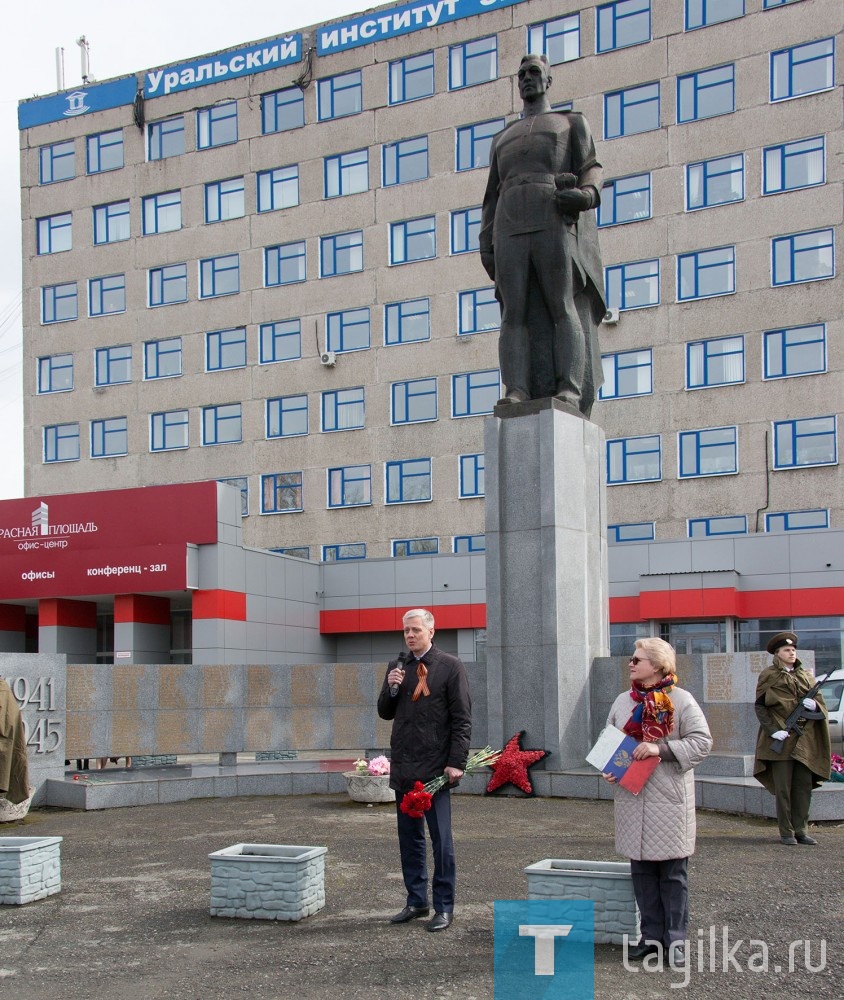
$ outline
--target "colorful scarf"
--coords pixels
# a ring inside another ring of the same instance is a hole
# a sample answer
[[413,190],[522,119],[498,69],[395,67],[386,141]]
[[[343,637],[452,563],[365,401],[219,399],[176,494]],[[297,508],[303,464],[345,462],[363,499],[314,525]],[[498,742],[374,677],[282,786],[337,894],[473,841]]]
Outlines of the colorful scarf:
[[641,741],[648,742],[655,742],[672,732],[674,719],[674,706],[667,694],[677,682],[676,674],[669,674],[653,687],[646,688],[638,682],[634,682],[630,693],[632,698],[637,704],[630,718],[624,727],[625,733]]

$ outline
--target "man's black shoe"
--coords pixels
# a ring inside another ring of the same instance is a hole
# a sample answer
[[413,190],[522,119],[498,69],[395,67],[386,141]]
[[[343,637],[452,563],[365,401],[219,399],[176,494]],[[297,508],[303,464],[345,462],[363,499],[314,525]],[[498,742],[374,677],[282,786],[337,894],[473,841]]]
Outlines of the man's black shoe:
[[435,932],[447,929],[451,925],[453,918],[453,912],[436,912],[434,916],[427,925],[428,932]]
[[803,845],[810,846],[814,846],[818,843],[816,839],[812,837],[807,834],[796,834],[795,838],[798,844]]
[[628,949],[628,957],[633,960],[637,961],[642,959],[651,954],[656,954],[660,949],[658,945],[654,943],[648,943],[642,942]]
[[426,917],[429,915],[429,907],[414,907],[408,905],[401,911],[390,918],[390,922],[394,924],[405,923],[417,918]]

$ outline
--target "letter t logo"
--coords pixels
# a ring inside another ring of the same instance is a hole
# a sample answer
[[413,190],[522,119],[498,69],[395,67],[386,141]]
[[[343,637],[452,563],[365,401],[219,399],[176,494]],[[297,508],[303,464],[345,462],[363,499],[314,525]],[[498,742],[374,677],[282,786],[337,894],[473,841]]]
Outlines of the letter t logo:
[[561,925],[549,924],[518,924],[519,936],[531,936],[535,938],[535,975],[554,976],[554,938],[559,937],[566,937],[572,929],[572,924]]

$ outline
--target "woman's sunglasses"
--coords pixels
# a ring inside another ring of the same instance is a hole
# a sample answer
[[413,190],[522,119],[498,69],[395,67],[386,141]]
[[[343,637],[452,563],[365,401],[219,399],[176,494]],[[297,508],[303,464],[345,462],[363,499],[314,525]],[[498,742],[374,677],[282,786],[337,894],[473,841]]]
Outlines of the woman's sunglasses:
[[647,657],[640,657],[635,655],[630,658],[630,662],[635,666],[636,665],[644,660],[650,662]]

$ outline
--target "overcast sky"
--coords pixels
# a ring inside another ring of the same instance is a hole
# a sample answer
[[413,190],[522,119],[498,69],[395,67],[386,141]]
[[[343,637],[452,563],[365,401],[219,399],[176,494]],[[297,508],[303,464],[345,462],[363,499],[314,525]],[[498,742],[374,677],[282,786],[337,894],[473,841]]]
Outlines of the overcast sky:
[[[0,380],[0,499],[20,497],[23,492],[21,323],[20,147],[16,113],[19,100],[53,93],[57,90],[55,49],[64,48],[65,90],[81,86],[80,50],[75,41],[84,34],[90,47],[90,73],[98,82],[170,63],[183,62],[207,53],[282,34],[382,5],[383,0],[310,0],[302,4],[289,0],[181,0],[146,0],[136,5],[113,0],[89,0],[79,5],[62,0],[42,0],[26,14],[20,9],[6,35],[6,50],[0,60],[0,212]],[[26,378],[34,379],[34,372],[26,372]]]

